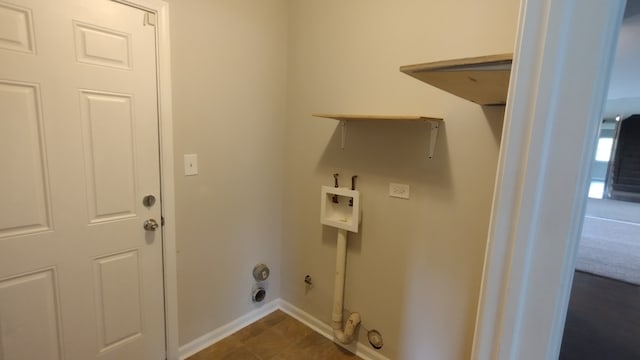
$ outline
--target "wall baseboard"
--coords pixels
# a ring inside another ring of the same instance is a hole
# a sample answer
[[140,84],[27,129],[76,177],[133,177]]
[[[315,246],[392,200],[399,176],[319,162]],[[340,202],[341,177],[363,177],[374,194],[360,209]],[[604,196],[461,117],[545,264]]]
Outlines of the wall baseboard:
[[237,331],[247,326],[277,310],[280,308],[280,299],[275,299],[270,302],[265,304],[259,308],[252,311],[240,317],[233,321],[218,328],[184,345],[179,347],[179,359],[183,360],[227,337]]
[[249,325],[254,322],[277,310],[281,310],[304,324],[323,336],[355,354],[364,360],[389,360],[388,358],[378,353],[364,344],[358,342],[353,344],[344,345],[334,341],[332,328],[327,324],[319,320],[306,312],[284,300],[278,298],[253,311],[196,339],[185,345],[180,347],[179,352],[179,359],[183,360],[192,355],[212,345],[244,327]]

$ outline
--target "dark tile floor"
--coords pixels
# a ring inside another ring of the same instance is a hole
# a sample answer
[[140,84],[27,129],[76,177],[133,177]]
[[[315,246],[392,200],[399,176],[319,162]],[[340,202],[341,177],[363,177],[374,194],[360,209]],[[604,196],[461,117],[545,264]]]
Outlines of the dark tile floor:
[[559,360],[599,360],[603,359],[626,360],[640,360],[640,286],[577,271],[574,277]]
[[278,310],[213,345],[190,357],[186,360],[291,360],[295,359],[314,360],[338,360],[345,359],[356,360],[360,358],[342,348],[283,312]]

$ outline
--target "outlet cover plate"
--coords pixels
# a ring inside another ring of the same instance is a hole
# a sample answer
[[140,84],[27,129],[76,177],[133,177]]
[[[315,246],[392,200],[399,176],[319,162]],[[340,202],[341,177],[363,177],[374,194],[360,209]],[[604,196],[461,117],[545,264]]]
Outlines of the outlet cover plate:
[[410,188],[408,184],[390,183],[389,188],[389,196],[392,197],[405,199],[409,199],[410,197]]
[[190,176],[197,175],[198,173],[198,163],[197,154],[184,154],[184,175],[186,176]]

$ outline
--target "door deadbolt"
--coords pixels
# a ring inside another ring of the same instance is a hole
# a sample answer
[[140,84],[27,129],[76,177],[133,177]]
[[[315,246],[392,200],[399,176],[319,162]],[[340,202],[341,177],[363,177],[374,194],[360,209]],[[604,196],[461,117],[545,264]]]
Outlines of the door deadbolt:
[[159,224],[153,219],[149,219],[145,221],[143,226],[145,230],[150,231],[155,231],[159,226]]
[[156,199],[154,195],[146,195],[146,197],[145,195],[142,202],[145,207],[150,207],[154,205],[156,201]]

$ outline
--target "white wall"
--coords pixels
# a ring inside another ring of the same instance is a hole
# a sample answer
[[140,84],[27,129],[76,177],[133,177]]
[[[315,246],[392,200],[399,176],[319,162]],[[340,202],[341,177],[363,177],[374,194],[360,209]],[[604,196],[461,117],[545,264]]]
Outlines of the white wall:
[[[253,283],[251,271],[256,262],[266,262],[272,270],[266,301],[279,297],[280,281],[282,190],[282,144],[286,91],[286,8],[284,0],[194,0],[184,1],[170,0],[174,121],[175,135],[178,289],[180,346],[245,314],[256,307],[249,299]],[[181,173],[184,153],[198,153],[200,175],[187,177]]]
[[[393,359],[465,359],[469,357],[502,123],[503,108],[483,108],[412,79],[397,70],[400,65],[460,57],[509,52],[513,49],[518,3],[506,0],[476,1],[362,0],[346,1],[222,0],[170,0],[171,12],[175,136],[180,345],[184,344],[253,310],[249,297],[252,265],[263,260],[273,268],[267,301],[279,296],[329,324],[332,302],[336,233],[319,225],[319,185],[331,183],[331,173],[341,172],[343,185],[356,173],[363,198],[364,221],[360,234],[350,236],[347,265],[346,307],[361,312],[366,327],[381,330],[386,344],[381,353]],[[315,112],[418,114],[445,117],[434,160],[427,160],[428,132],[426,124],[349,124],[346,150],[340,150],[337,122],[310,117]],[[199,153],[200,176],[182,176],[182,154]],[[390,181],[410,184],[411,200],[391,199],[386,195]],[[313,275],[314,288],[306,293],[303,280],[305,274]]]
[[624,118],[640,112],[640,70],[637,65],[640,55],[640,46],[637,40],[640,33],[640,1],[636,0],[629,0],[626,5],[625,16],[621,25],[609,87],[604,113],[605,118],[613,118],[621,114]]
[[[345,306],[362,314],[364,327],[378,329],[384,336],[383,354],[394,359],[469,359],[502,123],[503,108],[483,108],[424,84],[399,72],[398,67],[402,65],[453,58],[511,52],[514,44],[518,2],[504,0],[478,1],[356,0],[350,1],[329,0],[325,1],[290,1],[288,112],[285,134],[285,190],[282,265],[282,298],[329,324],[332,304],[336,232],[319,224],[319,186],[332,184],[332,172],[339,172],[345,187],[350,176],[356,173],[363,200],[363,219],[361,233],[349,236]],[[318,112],[415,114],[444,117],[445,122],[436,147],[435,159],[427,161],[428,133],[425,124],[391,124],[367,123],[349,124],[346,148],[340,151],[340,135],[337,122],[309,116]],[[392,199],[387,196],[389,182],[407,183],[411,186],[411,200]],[[307,273],[314,278],[314,288],[306,292],[303,279]],[[367,344],[365,331],[360,331],[360,339]]]
[[[637,40],[640,33],[640,1],[634,0],[629,0],[625,14],[625,18],[622,23],[618,40],[609,88],[608,99],[640,98],[640,86],[637,85],[640,81],[640,71],[637,65],[640,58],[640,47]],[[633,110],[638,111],[638,106]]]

